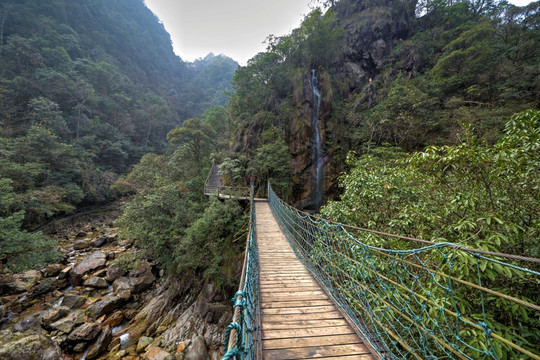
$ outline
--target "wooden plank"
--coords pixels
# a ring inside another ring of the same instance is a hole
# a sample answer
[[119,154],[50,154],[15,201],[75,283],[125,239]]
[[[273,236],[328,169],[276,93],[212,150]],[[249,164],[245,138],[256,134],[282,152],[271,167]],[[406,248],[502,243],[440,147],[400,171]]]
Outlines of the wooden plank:
[[262,339],[293,338],[304,338],[318,336],[333,335],[354,334],[354,331],[348,326],[338,326],[334,327],[320,327],[308,328],[273,330],[268,330],[262,331]]
[[338,312],[326,312],[324,313],[300,314],[271,315],[266,315],[262,317],[263,322],[278,322],[294,320],[306,320],[329,319],[343,319],[343,316]]
[[334,303],[327,299],[323,300],[315,300],[293,301],[288,301],[273,303],[275,302],[261,302],[261,309],[270,308],[280,308],[293,307],[308,306],[331,305]]
[[301,347],[306,347],[312,345],[315,341],[316,344],[321,346],[328,345],[336,345],[353,344],[360,343],[360,339],[356,335],[350,334],[343,335],[338,335],[326,336],[303,338],[270,339],[264,340],[262,342],[262,346],[264,350],[269,349],[283,349]]
[[364,359],[371,359],[371,355],[365,346],[361,344],[348,344],[344,345],[315,346],[299,348],[266,350],[263,354],[263,360],[285,360],[294,359],[328,357],[350,355],[365,355]]
[[336,307],[332,305],[328,306],[308,306],[300,307],[278,308],[273,308],[261,309],[261,314],[299,314],[316,313],[325,312],[336,311]]
[[286,321],[282,321],[277,323],[267,322],[262,324],[262,330],[281,330],[302,328],[321,327],[348,326],[348,324],[345,319],[319,319],[317,320],[302,320]]
[[260,286],[260,292],[263,293],[270,293],[268,294],[275,293],[289,292],[298,291],[315,291],[320,290],[320,288],[311,284],[305,284],[305,282],[303,287],[300,283],[293,287],[292,285],[286,286],[282,286],[284,285],[271,287],[269,286]]
[[280,229],[267,202],[257,202],[255,206],[260,272],[259,278],[262,334],[262,358],[271,360],[302,359],[364,360],[372,358],[358,336],[314,278],[312,274],[296,256]]

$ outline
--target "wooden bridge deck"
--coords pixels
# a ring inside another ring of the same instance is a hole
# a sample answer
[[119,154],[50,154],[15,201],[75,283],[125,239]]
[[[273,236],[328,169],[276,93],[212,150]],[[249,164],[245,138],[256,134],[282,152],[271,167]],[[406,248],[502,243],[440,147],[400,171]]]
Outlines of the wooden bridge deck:
[[280,230],[267,202],[256,201],[255,205],[256,209],[256,227],[260,266],[260,300],[262,324],[262,359],[269,360],[304,359],[362,360],[375,359],[368,349],[310,273],[296,257],[291,247]]

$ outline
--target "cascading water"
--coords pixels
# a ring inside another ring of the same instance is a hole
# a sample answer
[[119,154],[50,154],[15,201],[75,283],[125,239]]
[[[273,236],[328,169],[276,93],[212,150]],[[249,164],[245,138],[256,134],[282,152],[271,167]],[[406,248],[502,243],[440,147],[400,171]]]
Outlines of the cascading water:
[[320,137],[319,124],[321,97],[318,87],[318,81],[315,70],[311,69],[311,83],[313,95],[312,123],[313,135],[313,141],[312,162],[315,167],[315,185],[313,193],[313,202],[316,210],[319,210],[322,204],[322,200],[323,194],[322,195],[323,175],[322,170],[324,164],[324,160],[322,156],[321,141]]

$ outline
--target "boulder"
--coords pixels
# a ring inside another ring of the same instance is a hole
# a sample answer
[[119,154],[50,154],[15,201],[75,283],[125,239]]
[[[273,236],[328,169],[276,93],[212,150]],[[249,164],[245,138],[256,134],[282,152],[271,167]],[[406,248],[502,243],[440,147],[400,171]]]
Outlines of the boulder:
[[133,288],[132,286],[129,278],[122,276],[113,281],[113,291],[116,293],[126,290],[132,292]]
[[55,322],[50,324],[49,327],[65,334],[69,334],[73,329],[77,321],[78,315],[77,313],[72,313],[67,316]]
[[130,272],[128,276],[134,288],[134,293],[139,293],[149,288],[155,280],[155,278],[152,272],[152,266],[149,262],[144,262],[135,269]]
[[98,323],[85,323],[74,330],[69,334],[68,339],[72,341],[78,342],[83,341],[90,341],[96,338],[101,330],[101,325]]
[[185,360],[208,360],[209,356],[205,341],[201,336],[196,336],[193,340],[191,345],[188,347],[186,357],[185,355]]
[[89,360],[97,358],[101,353],[105,351],[110,343],[112,338],[112,334],[110,326],[104,326],[102,331],[95,343],[90,346],[87,355],[87,359]]
[[125,271],[124,270],[121,266],[114,264],[107,268],[107,273],[106,278],[107,280],[112,282],[124,275]]
[[107,281],[103,278],[95,276],[84,281],[84,285],[87,286],[95,288],[107,288],[108,286]]
[[124,299],[116,296],[106,296],[99,301],[91,305],[87,310],[87,315],[94,318],[98,318],[104,315],[108,314],[117,309],[124,303]]
[[44,326],[48,326],[52,323],[66,316],[70,312],[70,308],[65,306],[58,306],[60,307],[53,308],[48,310],[44,312],[42,316],[41,321]]
[[71,309],[75,309],[80,307],[86,302],[86,298],[82,296],[74,294],[66,294],[63,299],[61,305],[67,307]]
[[0,280],[0,296],[10,295],[17,294],[27,291],[33,286],[41,279],[41,275],[39,271],[35,270],[30,270],[14,275],[1,276]]
[[138,341],[136,350],[138,354],[139,353],[143,352],[149,345],[153,343],[154,339],[149,337],[143,336],[141,336]]
[[144,359],[149,360],[165,360],[169,358],[170,358],[170,353],[167,351],[161,348],[157,347],[149,347],[144,355]]
[[96,270],[103,267],[106,263],[106,255],[100,251],[96,251],[91,254],[75,265],[70,274],[71,282],[76,285],[79,284],[83,276],[87,273],[91,271]]
[[92,243],[88,241],[84,240],[82,240],[75,242],[73,245],[73,249],[76,250],[82,250],[90,248],[92,245]]
[[101,247],[107,243],[108,241],[108,237],[102,236],[92,242],[92,246],[95,247]]
[[58,360],[63,358],[62,353],[59,347],[51,338],[41,335],[31,335],[0,345],[0,359],[5,360],[18,360],[29,359],[52,360]]

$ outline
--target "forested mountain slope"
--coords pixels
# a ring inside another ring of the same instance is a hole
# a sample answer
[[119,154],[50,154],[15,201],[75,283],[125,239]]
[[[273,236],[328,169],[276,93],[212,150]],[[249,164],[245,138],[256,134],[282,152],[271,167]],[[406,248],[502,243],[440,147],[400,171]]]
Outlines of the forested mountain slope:
[[206,108],[226,104],[225,90],[230,90],[230,81],[238,63],[227,57],[210,55],[193,63],[185,63],[173,53],[169,35],[153,13],[140,0],[90,1],[55,0],[51,1],[21,0],[5,0],[0,3],[0,176],[3,182],[2,199],[12,195],[16,198],[1,215],[7,216],[21,210],[25,210],[25,222],[30,228],[54,214],[72,211],[77,204],[101,202],[111,197],[109,188],[119,173],[124,173],[148,151],[164,151],[167,132],[187,119],[201,114]]

